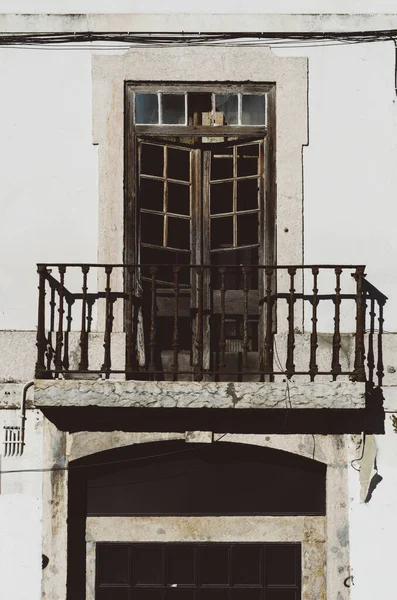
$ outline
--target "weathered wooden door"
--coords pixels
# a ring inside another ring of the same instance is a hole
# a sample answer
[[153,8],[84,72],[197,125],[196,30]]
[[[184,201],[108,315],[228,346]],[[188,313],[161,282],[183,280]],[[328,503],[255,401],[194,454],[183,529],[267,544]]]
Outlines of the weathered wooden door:
[[261,350],[259,346],[260,310],[259,296],[262,279],[256,266],[264,261],[264,146],[262,140],[215,142],[191,139],[191,143],[176,143],[166,138],[138,140],[138,229],[136,236],[143,289],[149,304],[150,287],[156,286],[156,312],[154,325],[152,311],[147,308],[145,317],[147,346],[152,344],[151,369],[164,372],[175,370],[188,374],[196,364],[202,371],[230,379],[231,371],[237,379],[240,371],[258,371]]

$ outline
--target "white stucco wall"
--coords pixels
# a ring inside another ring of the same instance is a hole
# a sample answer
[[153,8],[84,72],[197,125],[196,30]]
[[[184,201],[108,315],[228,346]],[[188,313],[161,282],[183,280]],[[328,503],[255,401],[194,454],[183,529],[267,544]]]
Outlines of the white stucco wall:
[[20,426],[20,410],[7,409],[0,411],[0,436],[1,440],[0,461],[1,468],[0,481],[0,597],[11,597],[16,600],[37,600],[41,597],[42,553],[42,481],[43,473],[39,470],[43,467],[42,456],[42,413],[37,410],[27,410],[25,440],[25,449],[22,456],[5,456],[4,437],[3,426]]
[[1,92],[0,109],[0,178],[1,182],[0,211],[0,329],[34,329],[36,324],[37,302],[37,280],[35,262],[61,261],[95,262],[97,242],[97,174],[96,149],[91,143],[91,60],[88,52],[69,51],[0,49]]
[[[107,0],[97,0],[94,6],[91,0],[72,0],[54,5],[53,0],[36,0],[33,6],[30,0],[1,0],[0,5],[2,12],[56,13],[89,13],[93,12],[104,13],[114,12],[125,13],[172,13],[176,12],[211,13],[254,13],[261,12],[264,8],[262,0],[247,0],[243,6],[239,0],[218,0],[215,6],[211,0],[206,0],[187,7],[183,0],[168,0],[166,4],[159,0],[116,0],[110,5]],[[340,13],[363,13],[384,12],[395,12],[396,7],[394,0],[377,0],[376,4],[371,0],[299,0],[299,3],[295,0],[269,0],[266,4],[266,13],[317,13],[321,12]]]
[[[377,466],[379,475],[383,478],[374,491],[370,500],[366,503],[360,502],[359,473],[349,467],[350,485],[350,532],[351,566],[354,585],[351,586],[351,600],[370,600],[375,597],[384,600],[393,600],[395,596],[395,547],[397,535],[396,505],[397,493],[396,461],[397,449],[397,433],[393,430],[390,413],[387,413],[385,421],[386,435],[380,436],[375,436],[377,451]],[[360,463],[354,463],[357,468]]]

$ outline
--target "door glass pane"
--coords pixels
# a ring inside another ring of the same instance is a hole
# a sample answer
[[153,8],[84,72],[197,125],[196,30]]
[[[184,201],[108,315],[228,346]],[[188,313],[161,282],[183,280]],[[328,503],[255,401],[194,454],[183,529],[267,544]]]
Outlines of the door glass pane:
[[199,578],[200,584],[228,584],[228,556],[229,550],[227,546],[204,546],[200,548],[199,563]]
[[162,551],[161,547],[152,547],[135,547],[133,554],[133,576],[134,584],[161,584],[163,579],[162,572]]
[[166,577],[168,585],[194,584],[195,578],[195,567],[194,569],[195,549],[191,546],[169,546],[166,551]]
[[145,243],[162,246],[163,244],[163,224],[164,220],[163,216],[155,214],[145,213],[141,213],[141,241]]
[[211,155],[211,180],[218,180],[230,178],[233,178],[233,148],[221,148],[213,151]]
[[233,182],[228,182],[224,183],[211,184],[210,195],[210,214],[212,215],[224,213],[229,213],[233,211]]
[[237,177],[255,175],[259,173],[259,144],[254,144],[252,145],[247,145],[241,146],[237,148]]
[[174,124],[181,125],[185,124],[186,119],[185,116],[185,94],[162,94],[162,122],[165,124]]
[[258,213],[255,213],[249,214],[244,214],[238,215],[237,220],[238,225],[237,240],[237,244],[241,246],[253,244],[258,244]]
[[[157,268],[156,279],[161,281],[174,282],[174,275],[172,266],[161,266],[164,265],[180,265],[181,269],[179,273],[179,283],[185,285],[190,283],[190,269],[186,266],[190,264],[190,252],[184,252],[172,251],[167,249],[149,248],[142,245],[140,255],[140,263],[143,265],[155,265]],[[142,276],[151,279],[150,267],[143,267],[141,271]]]
[[167,149],[167,178],[175,179],[188,182],[190,179],[190,150],[182,150],[177,148],[169,147]]
[[190,186],[171,182],[168,182],[168,190],[167,207],[167,211],[171,213],[186,215],[190,215]]
[[211,219],[211,249],[219,249],[224,248],[233,247],[233,217],[226,217],[222,218],[215,218]]
[[141,206],[144,208],[158,211],[163,212],[163,193],[164,185],[163,181],[141,178],[140,183],[140,188]]
[[158,116],[158,98],[157,94],[145,94],[137,93],[135,96],[135,119],[137,124],[158,124],[159,121]]
[[280,584],[285,585],[293,585],[297,584],[296,554],[297,550],[297,546],[285,545],[276,545],[272,546],[269,546],[266,551],[266,579],[268,585],[276,585]]
[[212,94],[209,92],[188,92],[188,124],[195,126],[205,124],[205,122],[211,114],[212,100]]
[[254,179],[238,180],[237,185],[237,210],[240,211],[255,209],[258,209],[258,191],[259,183],[257,178]]
[[119,584],[128,583],[128,569],[129,559],[128,546],[120,545],[105,545],[98,547],[98,575],[100,584]]
[[240,545],[232,547],[232,576],[233,584],[261,584],[261,547],[259,546]]
[[238,98],[237,94],[215,94],[215,105],[216,113],[220,113],[223,117],[223,123],[218,123],[225,125],[238,125]]
[[142,143],[141,146],[141,164],[140,168],[142,174],[151,175],[162,177],[163,176],[164,162],[164,147],[159,145]]
[[257,95],[243,94],[242,97],[242,125],[264,125],[266,122],[266,97],[263,95]]
[[167,246],[172,248],[183,249],[189,250],[190,246],[190,219],[179,219],[174,217],[168,216],[168,242]]

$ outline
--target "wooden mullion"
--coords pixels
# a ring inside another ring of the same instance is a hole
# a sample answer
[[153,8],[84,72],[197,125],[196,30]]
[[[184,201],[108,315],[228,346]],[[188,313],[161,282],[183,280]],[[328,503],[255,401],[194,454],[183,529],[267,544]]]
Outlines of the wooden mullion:
[[163,175],[164,179],[163,188],[163,246],[166,247],[168,246],[168,220],[167,215],[168,195],[167,170],[168,172],[167,163],[168,153],[166,144],[164,144],[163,155]]
[[[202,162],[202,207],[200,211],[201,221],[201,236],[202,240],[201,253],[201,264],[210,264],[210,204],[210,183],[211,161],[211,151],[204,151]],[[210,289],[211,275],[210,269],[206,268],[203,273],[203,309],[205,312],[203,319],[203,331],[202,335],[203,345],[203,367],[204,371],[210,369],[211,365],[211,357],[210,353],[211,347],[211,342],[209,314],[211,303],[211,293]]]
[[[211,254],[216,253],[225,253],[236,250],[236,248],[223,248],[219,249],[211,249],[210,252]],[[239,246],[237,250],[243,250],[256,248],[260,246],[259,244],[254,244],[250,245]]]
[[171,183],[175,183],[179,185],[189,186],[190,182],[189,181],[185,181],[172,178],[165,178],[161,176],[152,175],[146,174],[140,174],[140,178],[149,180],[158,181],[162,182],[167,181]]
[[190,250],[186,249],[179,249],[168,246],[167,247],[159,246],[154,244],[150,244],[146,242],[141,242],[141,247],[154,249],[156,250],[174,252],[178,252],[188,254],[190,253]]
[[[152,214],[160,216],[164,216],[165,213],[161,211],[158,211],[150,209],[141,209],[140,213],[147,214]],[[166,212],[167,216],[171,216],[175,218],[179,218],[183,220],[190,220],[190,216],[176,213]]]
[[246,136],[252,138],[256,137],[260,138],[265,136],[267,132],[265,126],[241,126],[237,125],[231,126],[204,126],[200,125],[196,126],[172,125],[135,125],[135,133],[140,136],[156,137],[165,136],[177,137],[181,136],[208,137],[225,137]]
[[237,238],[238,240],[237,232],[238,234],[237,227],[237,144],[233,148],[233,248],[237,248]]

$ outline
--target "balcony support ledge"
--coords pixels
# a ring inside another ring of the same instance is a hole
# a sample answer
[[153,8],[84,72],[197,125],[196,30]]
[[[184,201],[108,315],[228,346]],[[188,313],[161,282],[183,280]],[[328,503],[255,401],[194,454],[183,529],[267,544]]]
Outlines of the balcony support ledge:
[[288,382],[266,383],[260,382],[183,382],[151,381],[123,381],[101,380],[94,381],[74,380],[35,380],[35,407],[85,407],[92,406],[118,408],[168,408],[257,409],[364,409],[366,405],[365,383],[345,381],[328,382]]

